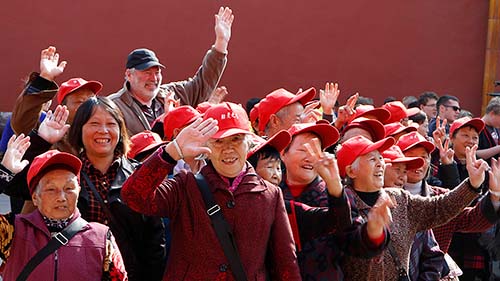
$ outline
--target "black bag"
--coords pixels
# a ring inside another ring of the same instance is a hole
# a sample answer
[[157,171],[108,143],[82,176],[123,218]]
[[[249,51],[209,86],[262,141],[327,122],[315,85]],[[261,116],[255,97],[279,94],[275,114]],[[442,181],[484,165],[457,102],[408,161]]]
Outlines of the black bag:
[[398,270],[398,276],[399,274],[398,281],[410,281],[410,279],[406,270],[402,265],[398,256],[396,252],[391,243],[392,242],[389,242],[388,247],[389,252],[391,255],[395,263]]

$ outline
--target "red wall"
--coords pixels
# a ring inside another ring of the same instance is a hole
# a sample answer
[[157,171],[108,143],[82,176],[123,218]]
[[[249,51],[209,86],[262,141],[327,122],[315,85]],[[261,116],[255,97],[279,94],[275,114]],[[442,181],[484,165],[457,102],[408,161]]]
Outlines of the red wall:
[[221,83],[231,91],[228,100],[244,103],[250,97],[261,97],[281,86],[293,91],[301,87],[322,87],[326,81],[338,81],[341,85],[343,102],[348,94],[359,91],[361,95],[373,97],[378,105],[387,96],[419,95],[423,91],[432,90],[440,94],[449,93],[460,97],[462,107],[470,109],[478,115],[480,111],[488,10],[488,1],[457,0],[431,1],[370,1],[366,0],[346,1],[332,0],[306,1],[262,0],[240,1],[210,1],[202,0],[164,1],[144,0],[99,1],[93,0],[79,1],[53,0],[48,2],[29,0],[25,1],[5,1],[0,11],[0,27],[2,62],[0,74],[4,81],[0,111],[10,111],[22,84],[21,80],[28,72],[37,70],[40,50],[50,45],[56,46],[68,65],[59,82],[76,76],[103,81],[105,94],[113,92],[122,86],[126,56],[133,48],[144,47],[153,49],[167,67],[163,81],[180,80],[194,74],[205,52],[214,41],[213,16],[221,5],[231,6],[235,15],[228,65]]

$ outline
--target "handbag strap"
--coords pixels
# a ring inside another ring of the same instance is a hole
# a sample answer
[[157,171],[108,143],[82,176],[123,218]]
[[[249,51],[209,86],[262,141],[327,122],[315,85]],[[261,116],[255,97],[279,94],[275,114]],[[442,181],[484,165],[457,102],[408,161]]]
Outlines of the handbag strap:
[[389,242],[387,247],[389,251],[390,255],[391,255],[396,265],[400,277],[408,277],[408,274],[405,268],[403,267],[398,255],[395,250],[391,242]]
[[87,223],[83,218],[79,217],[66,227],[62,231],[55,234],[49,241],[46,246],[39,250],[29,261],[25,266],[15,281],[22,281],[26,280],[31,273],[42,261],[59,248],[63,245],[65,245],[73,238],[75,234],[82,230]]
[[239,281],[246,281],[247,279],[245,271],[239,255],[233,234],[230,227],[224,218],[220,206],[216,203],[214,198],[203,175],[199,173],[195,175],[195,177],[199,189],[203,198],[207,211],[206,211],[212,222],[212,225],[215,231],[217,237],[223,249],[225,255],[228,261],[235,279]]
[[98,201],[107,217],[112,221],[114,221],[113,216],[109,208],[106,204],[97,190],[95,186],[92,182],[88,176],[85,172],[81,171],[81,176],[82,176],[92,192],[94,196]]

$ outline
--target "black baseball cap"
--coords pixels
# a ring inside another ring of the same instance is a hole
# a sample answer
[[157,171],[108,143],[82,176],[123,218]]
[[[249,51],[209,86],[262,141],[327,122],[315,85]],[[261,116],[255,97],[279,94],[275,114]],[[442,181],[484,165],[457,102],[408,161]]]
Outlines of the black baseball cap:
[[159,66],[165,69],[165,66],[160,63],[154,52],[148,49],[144,48],[139,48],[141,49],[136,49],[131,52],[128,56],[126,66],[127,69],[134,68],[138,70],[144,70],[150,68],[154,66]]

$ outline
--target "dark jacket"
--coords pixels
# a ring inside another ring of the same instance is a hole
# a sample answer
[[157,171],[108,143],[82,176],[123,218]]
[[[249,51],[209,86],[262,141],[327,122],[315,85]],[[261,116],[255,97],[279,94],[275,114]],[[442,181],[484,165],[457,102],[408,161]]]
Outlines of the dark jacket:
[[[163,216],[171,219],[172,245],[164,280],[234,280],[224,254],[212,226],[200,192],[193,174],[183,170],[171,179],[165,179],[175,165],[175,161],[163,152],[161,147],[133,173],[123,185],[122,197],[132,209],[150,215]],[[294,251],[294,244],[281,192],[278,188],[259,177],[248,162],[246,173],[234,193],[228,190],[228,185],[215,170],[210,162],[200,172],[205,178],[216,201],[220,207],[226,220],[232,229],[241,260],[249,280],[266,280],[266,275],[270,274],[273,280],[301,280]],[[266,266],[266,259],[273,264]]]

